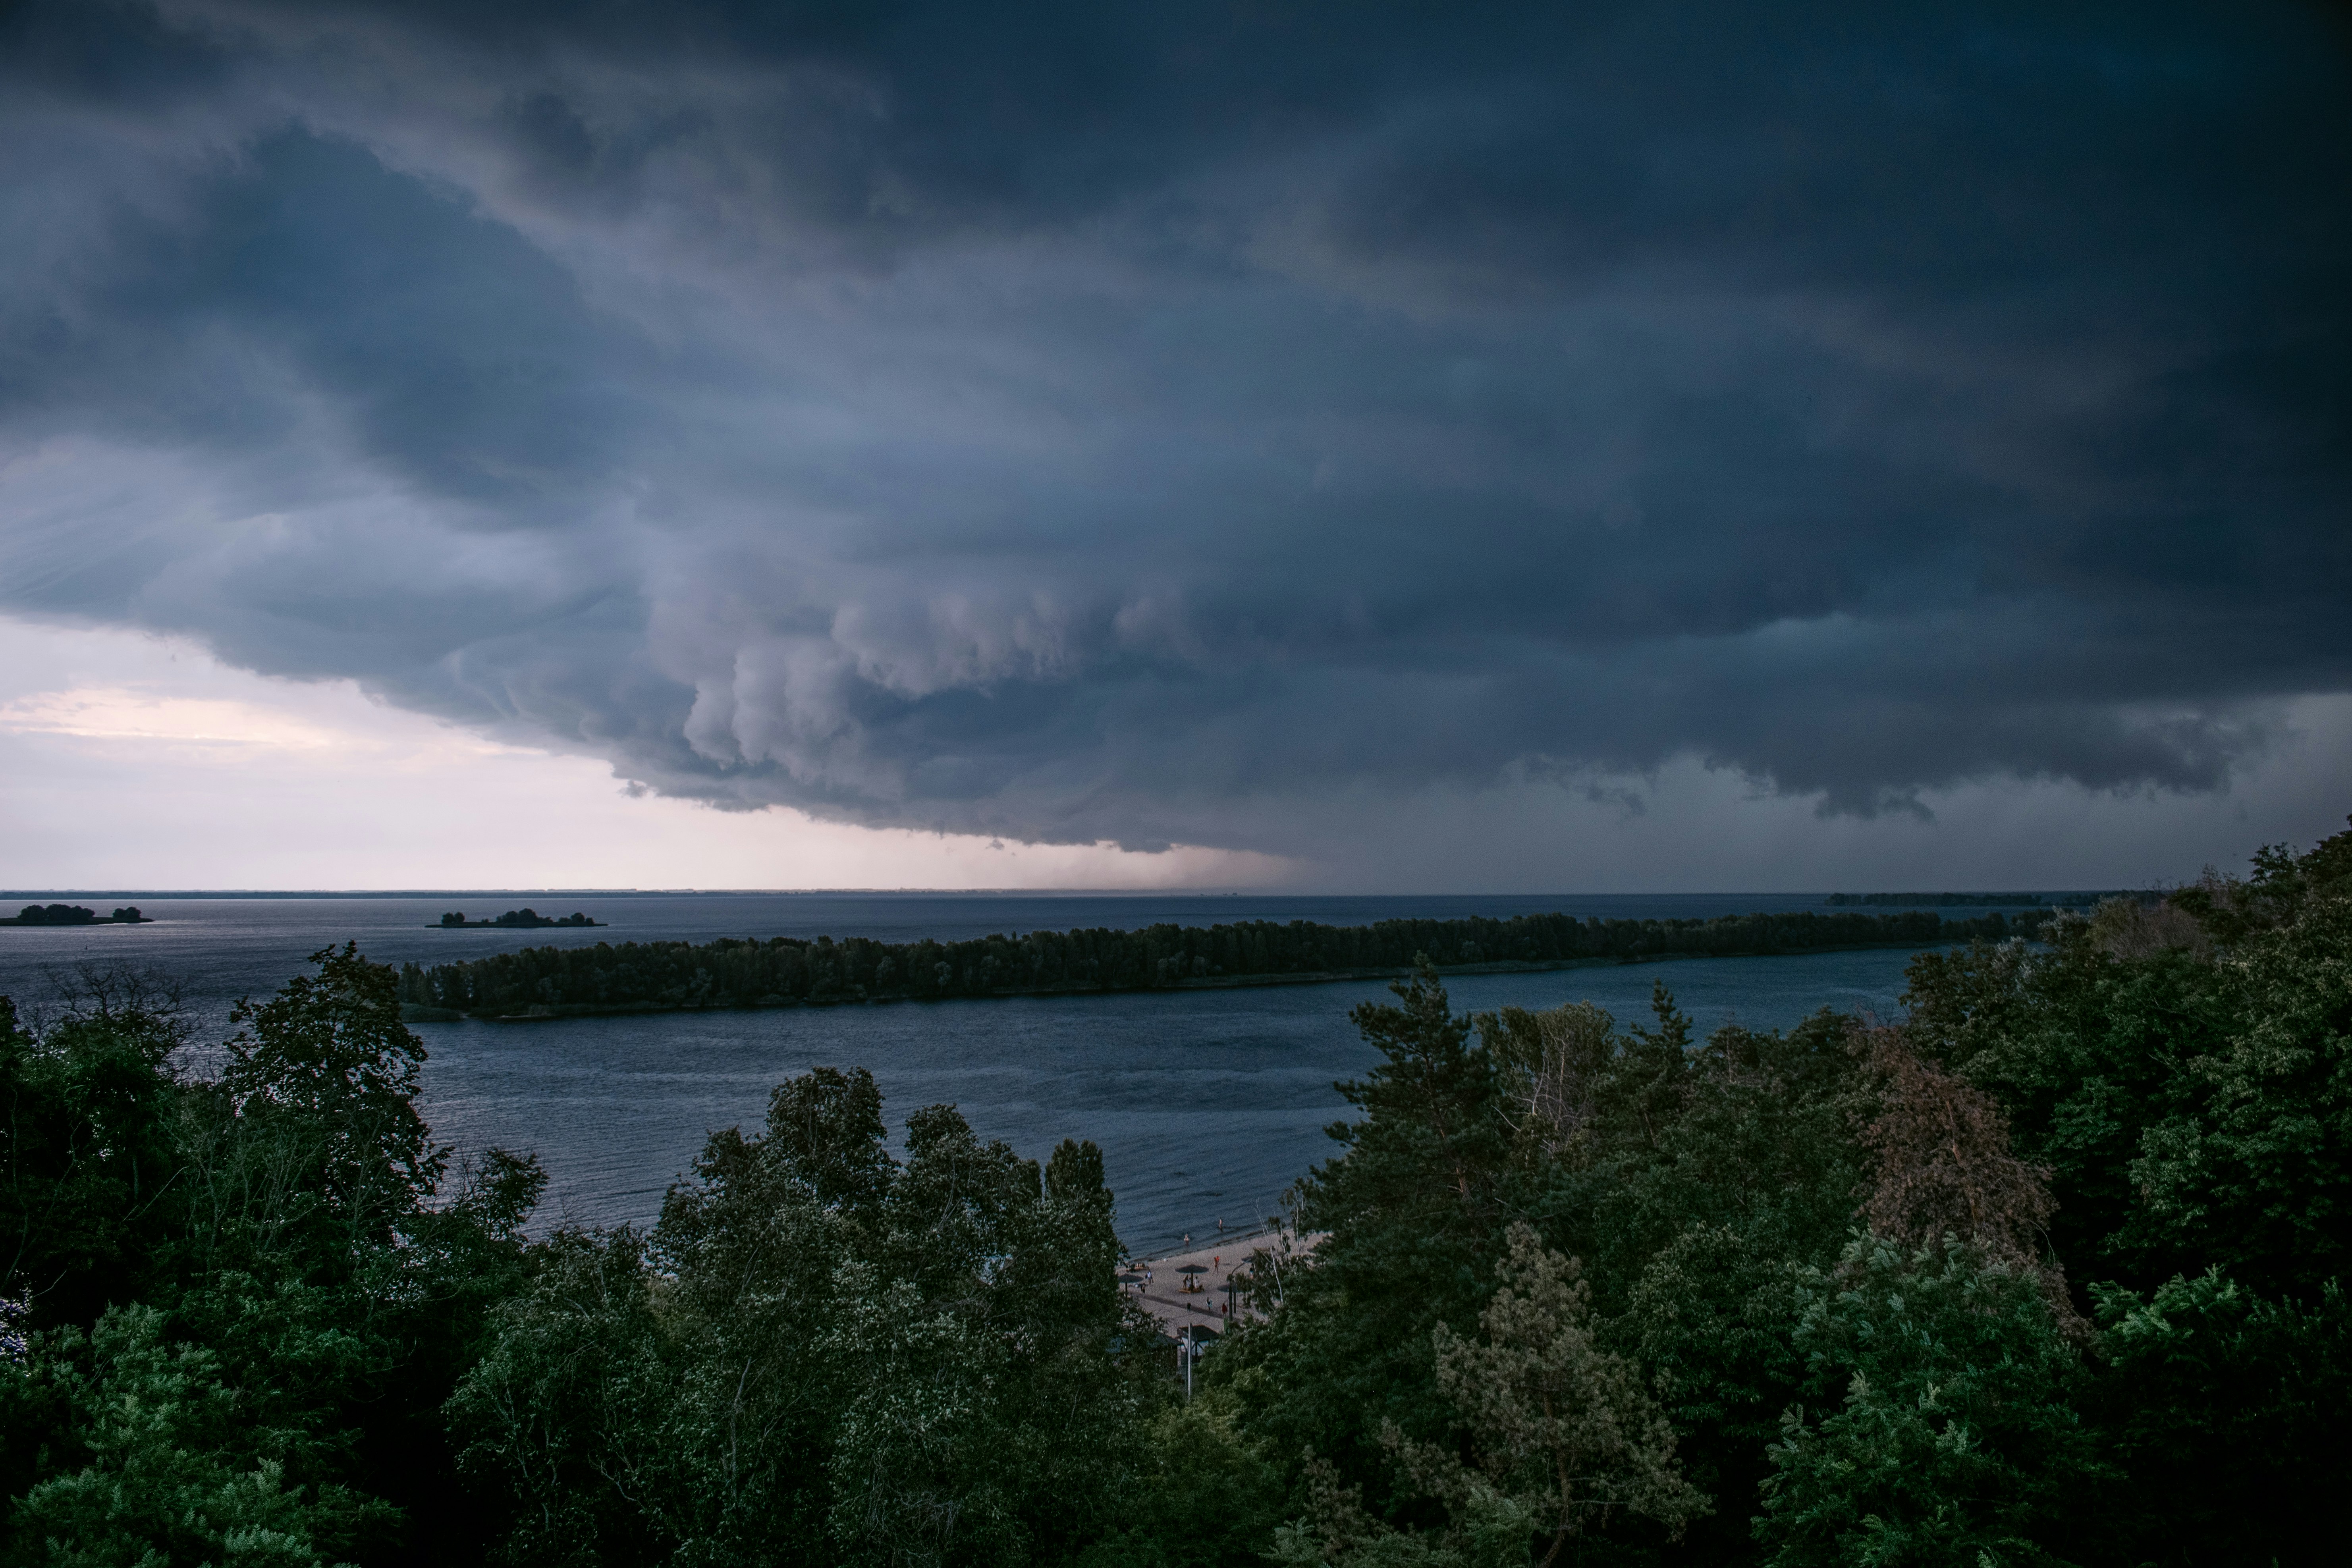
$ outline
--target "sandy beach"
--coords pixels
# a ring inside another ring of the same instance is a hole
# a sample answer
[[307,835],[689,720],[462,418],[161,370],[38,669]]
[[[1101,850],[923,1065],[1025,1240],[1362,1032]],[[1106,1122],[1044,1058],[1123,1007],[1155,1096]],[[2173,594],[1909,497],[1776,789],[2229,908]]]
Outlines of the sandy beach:
[[[1304,1258],[1323,1237],[1323,1233],[1309,1233],[1302,1237],[1285,1229],[1223,1235],[1190,1249],[1131,1263],[1121,1275],[1131,1279],[1124,1288],[1174,1336],[1190,1328],[1221,1335],[1236,1318],[1252,1315],[1239,1289],[1228,1294],[1228,1283],[1237,1276],[1250,1277],[1252,1258],[1263,1251],[1270,1256],[1269,1267],[1276,1271]],[[1183,1272],[1189,1267],[1200,1269],[1196,1275]]]

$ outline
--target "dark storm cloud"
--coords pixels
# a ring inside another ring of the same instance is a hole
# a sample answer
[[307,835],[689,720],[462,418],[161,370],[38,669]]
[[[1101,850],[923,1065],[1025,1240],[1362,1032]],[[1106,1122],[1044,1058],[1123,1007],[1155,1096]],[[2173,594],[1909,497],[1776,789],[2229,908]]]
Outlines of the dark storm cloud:
[[22,6],[0,46],[2,595],[14,610],[191,631],[257,669],[355,677],[397,701],[606,756],[629,778],[727,805],[792,804],[849,820],[1053,838],[1315,847],[1314,800],[1552,777],[1580,790],[1685,755],[1845,812],[1916,809],[1920,791],[1985,778],[2211,791],[2274,738],[2283,699],[2352,686],[2351,98],[2344,36],[2316,9],[1564,7],[343,5]]

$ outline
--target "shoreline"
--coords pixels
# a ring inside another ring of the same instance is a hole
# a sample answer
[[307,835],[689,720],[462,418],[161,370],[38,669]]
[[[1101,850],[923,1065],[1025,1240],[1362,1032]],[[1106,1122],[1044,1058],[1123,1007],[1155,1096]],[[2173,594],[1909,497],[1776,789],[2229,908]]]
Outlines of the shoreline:
[[[1255,1315],[1235,1297],[1232,1317],[1226,1314],[1225,1283],[1261,1253],[1304,1261],[1324,1237],[1324,1233],[1309,1233],[1302,1238],[1286,1227],[1225,1234],[1206,1244],[1158,1257],[1134,1259],[1120,1273],[1150,1276],[1146,1281],[1121,1285],[1122,1291],[1151,1315],[1173,1339],[1189,1327],[1209,1336],[1222,1337],[1238,1321],[1247,1321]],[[1200,1280],[1202,1289],[1187,1291],[1180,1284],[1188,1278]],[[1196,1264],[1202,1272],[1184,1277],[1179,1270]]]

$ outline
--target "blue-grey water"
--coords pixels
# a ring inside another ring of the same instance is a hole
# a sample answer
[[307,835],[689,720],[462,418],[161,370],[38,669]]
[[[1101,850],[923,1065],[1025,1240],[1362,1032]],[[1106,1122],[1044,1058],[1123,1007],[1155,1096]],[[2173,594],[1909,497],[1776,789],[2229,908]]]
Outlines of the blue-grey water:
[[[1349,1007],[1386,993],[1372,982],[1302,986],[627,1016],[530,1025],[425,1025],[425,1107],[438,1137],[464,1151],[497,1146],[537,1152],[552,1176],[543,1223],[646,1223],[711,1130],[759,1121],[773,1084],[817,1064],[872,1068],[894,1125],[919,1105],[954,1102],[980,1133],[1041,1158],[1063,1137],[1092,1138],[1103,1149],[1126,1242],[1138,1251],[1265,1219],[1288,1184],[1333,1149],[1322,1129],[1349,1110],[1333,1086],[1375,1059],[1346,1017]],[[319,946],[353,939],[369,956],[397,964],[554,943],[781,935],[956,940],[996,932],[1265,919],[1349,924],[1405,916],[1448,918],[1559,910],[1580,917],[1675,918],[1822,907],[1821,894],[1392,898],[1071,894],[481,895],[135,899],[156,923],[141,927],[0,928],[0,993],[37,1009],[84,963],[130,963],[178,980],[200,1043],[224,1038],[235,998],[273,991]],[[1727,1022],[1781,1028],[1823,1005],[1895,1016],[1909,953],[1883,950],[1771,958],[1713,959],[1452,979],[1457,1011],[1590,1000],[1627,1019],[1646,1016],[1653,981],[1663,980],[1704,1031]],[[610,929],[532,931],[426,929],[446,909],[482,918],[527,903],[547,914],[583,910]],[[80,894],[71,900],[103,909],[124,899]]]

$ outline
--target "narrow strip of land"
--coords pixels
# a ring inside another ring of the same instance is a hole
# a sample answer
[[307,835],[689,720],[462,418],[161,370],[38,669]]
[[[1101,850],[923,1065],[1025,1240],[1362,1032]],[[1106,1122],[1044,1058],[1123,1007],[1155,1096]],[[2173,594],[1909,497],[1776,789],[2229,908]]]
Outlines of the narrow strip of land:
[[2052,910],[1948,919],[1932,912],[1763,912],[1704,920],[1580,920],[1562,914],[1493,919],[1385,921],[1364,926],[1328,926],[1304,921],[1034,932],[949,942],[782,938],[548,946],[403,969],[399,996],[411,1020],[526,1020],[677,1011],[1325,984],[1402,977],[1425,959],[1447,974],[1533,972],[1690,957],[1765,956],[1881,948],[1921,949],[1969,941],[2039,937]]

